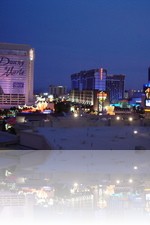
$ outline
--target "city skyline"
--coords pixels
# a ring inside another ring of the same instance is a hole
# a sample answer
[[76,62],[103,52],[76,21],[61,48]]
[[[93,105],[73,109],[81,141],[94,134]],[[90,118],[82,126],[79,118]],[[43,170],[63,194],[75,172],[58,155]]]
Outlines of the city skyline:
[[39,0],[38,2],[34,0],[31,2],[27,0],[22,2],[16,0],[9,2],[2,0],[0,18],[1,33],[0,42],[22,44],[30,44],[35,50],[35,61],[34,84],[34,90],[47,91],[50,84],[63,85],[71,88],[71,74],[85,70],[94,69],[102,67],[108,70],[108,74],[121,74],[125,75],[125,89],[142,89],[144,83],[148,82],[148,71],[150,54],[149,49],[150,32],[149,28],[150,18],[149,10],[150,4],[148,0],[141,1],[129,0],[124,1],[115,0],[112,2],[108,0],[105,1],[101,0],[90,1],[80,0],[73,0],[43,1]]

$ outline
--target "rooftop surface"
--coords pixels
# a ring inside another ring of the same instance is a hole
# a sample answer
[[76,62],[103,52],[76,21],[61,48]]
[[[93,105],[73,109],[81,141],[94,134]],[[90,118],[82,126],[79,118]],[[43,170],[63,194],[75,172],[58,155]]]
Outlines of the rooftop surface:
[[78,127],[68,128],[64,127],[58,128],[53,128],[49,127],[45,128],[41,127],[37,129],[40,134],[44,135],[53,149],[63,149],[70,150],[68,149],[77,150],[93,150],[123,150],[146,149],[150,149],[150,127],[130,126],[112,126],[108,127],[108,126],[91,127]]

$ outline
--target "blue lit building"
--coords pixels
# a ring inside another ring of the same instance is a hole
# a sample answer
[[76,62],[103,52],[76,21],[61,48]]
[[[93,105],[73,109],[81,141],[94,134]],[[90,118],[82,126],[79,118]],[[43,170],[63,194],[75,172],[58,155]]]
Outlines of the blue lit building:
[[99,106],[98,99],[98,93],[106,90],[106,84],[107,70],[102,68],[98,69],[94,69],[86,71],[82,71],[71,75],[71,87],[70,100],[77,103],[93,105],[93,109],[96,110],[98,110],[98,104]]
[[[108,75],[106,69],[101,68],[99,69],[95,69],[86,71],[82,71],[71,75],[71,90],[72,88],[71,95],[71,99],[72,101],[81,102],[79,103],[87,102],[87,99],[88,99],[88,103],[91,102],[91,104],[95,105],[99,104],[96,102],[99,95],[99,93],[106,93],[107,97],[107,104],[111,103],[115,103],[124,98],[124,87],[125,75]],[[93,93],[90,101],[90,97],[87,98],[87,94],[88,92],[88,97],[89,95],[89,90],[94,92]]]
[[124,97],[124,85],[125,75],[108,75],[106,81],[106,92],[108,93],[109,99],[111,103],[115,103],[119,100],[123,99]]
[[101,68],[99,69],[94,69],[86,71],[82,71],[78,73],[72,74],[71,77],[71,89],[74,90],[80,90],[78,91],[87,90],[96,90],[105,91],[106,89],[106,82],[107,70]]

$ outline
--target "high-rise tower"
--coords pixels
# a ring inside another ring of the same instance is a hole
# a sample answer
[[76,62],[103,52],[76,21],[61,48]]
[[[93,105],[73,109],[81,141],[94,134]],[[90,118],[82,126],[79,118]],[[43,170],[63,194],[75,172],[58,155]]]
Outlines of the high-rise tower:
[[123,99],[124,95],[124,85],[125,75],[108,75],[106,81],[106,90],[109,95],[110,101],[111,103],[115,103],[117,101],[121,99]]
[[34,64],[34,49],[32,48],[28,45],[16,44],[4,43],[0,43],[0,107],[3,108],[8,108],[14,106],[22,105],[26,104],[29,105],[33,104],[33,86]]

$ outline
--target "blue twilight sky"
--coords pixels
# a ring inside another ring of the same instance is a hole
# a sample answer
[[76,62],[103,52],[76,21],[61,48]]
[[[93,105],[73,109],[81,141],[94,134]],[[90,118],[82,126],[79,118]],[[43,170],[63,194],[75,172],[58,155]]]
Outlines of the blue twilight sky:
[[35,50],[36,57],[35,60],[35,72],[34,80],[35,90],[40,90],[47,91],[50,84],[71,86],[71,82],[70,75],[79,71],[103,67],[107,69],[109,74],[126,74],[125,89],[134,88],[142,88],[143,84],[147,82],[148,78],[147,71],[150,64],[150,0],[1,0],[0,9],[0,42],[27,44],[31,45]]

